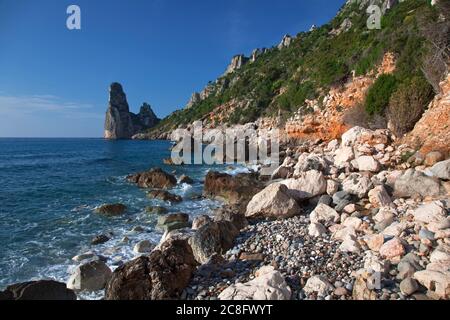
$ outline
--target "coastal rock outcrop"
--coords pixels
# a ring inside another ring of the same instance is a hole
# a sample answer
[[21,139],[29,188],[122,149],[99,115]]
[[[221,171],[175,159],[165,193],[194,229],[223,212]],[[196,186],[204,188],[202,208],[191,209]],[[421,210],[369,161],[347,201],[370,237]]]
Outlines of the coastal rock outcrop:
[[119,203],[117,204],[106,204],[102,205],[96,209],[94,210],[98,213],[107,216],[118,216],[124,214],[127,209],[128,208],[124,205]]
[[154,251],[148,256],[142,256],[123,265],[116,269],[107,285],[105,292],[105,298],[108,300],[158,300],[175,299],[179,298],[182,291],[188,284],[197,265],[195,261],[191,248],[186,240],[174,239],[167,239],[158,249]]
[[254,49],[252,52],[250,59],[251,62],[255,62],[265,51],[267,49],[263,49],[257,48],[258,49]]
[[164,216],[160,216],[158,219],[157,226],[160,229],[166,231],[164,232],[169,232],[178,229],[189,227],[189,215],[182,213],[175,213],[177,214],[172,214]]
[[136,134],[146,129],[152,128],[154,126],[160,121],[154,113],[149,104],[144,103],[141,108],[139,114],[135,114],[130,111],[126,96],[120,83],[114,83],[110,85],[109,94],[109,106],[106,113],[104,132],[104,137],[107,139],[131,139]]
[[21,283],[16,284],[8,286],[4,292],[0,292],[0,300],[76,300],[76,296],[73,290],[66,288],[66,284],[58,282],[51,280],[40,280],[38,281],[33,281]]
[[289,35],[284,35],[281,41],[278,46],[278,49],[282,50],[280,49],[286,48],[290,46],[293,40],[293,38]]
[[200,93],[196,92],[194,92],[191,96],[191,97],[186,106],[184,107],[187,109],[192,107],[196,104],[200,102],[202,99]]
[[149,171],[135,174],[127,177],[128,181],[135,183],[141,188],[156,188],[160,189],[176,187],[177,181],[176,177],[166,172],[159,168],[154,168]]
[[152,190],[147,193],[147,197],[148,197],[152,199],[157,199],[162,201],[166,201],[172,203],[178,203],[183,201],[182,197],[178,195],[176,195],[164,190]]
[[226,75],[234,72],[239,69],[249,61],[249,58],[248,58],[241,54],[237,55],[235,55],[232,59],[232,60],[225,73]]
[[67,283],[67,288],[77,291],[95,291],[104,289],[106,284],[111,276],[112,272],[108,266],[102,261],[98,260],[94,260],[81,265],[76,268],[69,279]]
[[209,171],[205,179],[204,190],[203,194],[207,197],[217,198],[226,201],[230,204],[244,206],[246,206],[255,194],[262,190],[262,185],[254,176],[245,174],[239,174],[234,176],[223,173]]
[[140,128],[138,127],[139,123],[139,122],[135,123],[135,131],[141,131],[146,129],[151,128],[158,124],[159,120],[160,121],[149,104],[144,102],[140,109],[140,111],[137,116],[138,116],[140,123],[143,126]]

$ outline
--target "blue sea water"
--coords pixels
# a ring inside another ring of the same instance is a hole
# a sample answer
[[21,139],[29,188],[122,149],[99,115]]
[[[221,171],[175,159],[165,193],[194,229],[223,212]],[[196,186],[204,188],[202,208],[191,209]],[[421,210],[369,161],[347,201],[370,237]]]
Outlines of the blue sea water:
[[[114,261],[125,261],[134,257],[132,250],[134,244],[141,240],[146,239],[158,242],[162,234],[155,227],[157,217],[145,213],[145,206],[163,205],[173,212],[184,212],[191,215],[208,214],[221,204],[215,201],[194,198],[202,192],[204,176],[211,169],[226,171],[225,167],[188,166],[172,167],[163,166],[163,159],[170,157],[170,143],[166,141],[108,141],[101,139],[0,139],[0,290],[12,283],[47,278],[66,282],[70,271],[77,265],[70,259],[75,255],[89,251],[107,256],[110,267],[114,268]],[[172,191],[186,199],[182,203],[173,206],[146,198],[145,191],[126,181],[126,175],[159,166],[169,172],[176,170],[176,175],[187,174],[195,180],[194,186],[179,185]],[[124,216],[112,218],[103,217],[93,212],[96,207],[106,203],[123,203],[130,209]],[[95,235],[113,233],[112,240],[100,246],[93,246],[89,243]],[[132,233],[131,229],[139,225],[146,230],[142,233]],[[125,245],[121,240],[126,235],[131,241]]]

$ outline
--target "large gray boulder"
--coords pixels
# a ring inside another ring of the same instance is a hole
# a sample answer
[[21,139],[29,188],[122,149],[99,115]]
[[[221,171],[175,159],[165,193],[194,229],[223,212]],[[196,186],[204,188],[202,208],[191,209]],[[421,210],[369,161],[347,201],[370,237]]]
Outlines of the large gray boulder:
[[433,176],[444,180],[450,180],[450,159],[448,160],[436,163],[430,170]]
[[258,180],[257,176],[253,174],[239,174],[234,176],[219,172],[209,171],[205,178],[203,195],[206,197],[214,198],[225,201],[229,204],[245,208],[254,195],[261,191],[263,187],[262,183]]
[[301,213],[301,209],[293,197],[290,195],[288,187],[282,184],[274,183],[265,188],[264,190],[254,196],[247,206],[246,215],[247,218],[288,218]]
[[300,176],[302,172],[306,172],[314,170],[325,173],[329,170],[329,165],[327,161],[324,156],[316,154],[308,154],[304,153],[300,155],[297,163],[295,167],[294,177]]
[[235,239],[239,234],[239,230],[229,221],[210,221],[198,229],[193,236],[189,239],[189,243],[193,251],[194,256],[197,261],[202,264],[206,263],[210,257],[216,254],[222,254],[224,253],[233,247],[233,243]]
[[299,201],[307,200],[326,193],[327,189],[327,181],[324,176],[323,173],[316,170],[311,170],[307,172],[303,172],[295,178],[281,181],[281,185],[282,184],[288,187],[290,195],[295,199]]
[[400,197],[404,198],[420,196],[425,197],[429,196],[433,197],[437,196],[441,194],[441,188],[439,180],[437,178],[429,177],[422,173],[413,169],[409,169],[401,176],[395,181],[394,188],[394,194],[396,197]]
[[441,201],[436,201],[426,204],[422,205],[415,210],[413,214],[414,216],[414,220],[420,222],[427,224],[432,223],[438,223],[443,222],[443,220],[447,219],[448,215],[446,209],[444,205]]
[[76,268],[69,279],[67,283],[67,288],[77,291],[96,291],[104,289],[106,285],[112,274],[112,272],[108,266],[102,261],[98,260],[94,260],[81,265]]

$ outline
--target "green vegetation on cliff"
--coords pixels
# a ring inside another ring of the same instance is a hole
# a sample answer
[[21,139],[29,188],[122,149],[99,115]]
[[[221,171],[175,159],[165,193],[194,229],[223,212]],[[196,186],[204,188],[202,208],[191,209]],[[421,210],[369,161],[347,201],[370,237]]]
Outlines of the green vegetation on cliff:
[[[369,115],[384,114],[393,96],[394,105],[400,105],[399,100],[405,101],[404,95],[405,87],[412,83],[421,88],[421,93],[425,96],[416,98],[417,103],[426,105],[431,98],[430,92],[443,75],[442,67],[426,63],[436,51],[435,45],[448,45],[448,5],[444,4],[440,7],[431,5],[429,0],[408,0],[395,6],[383,15],[381,23],[381,30],[369,30],[366,24],[368,17],[365,8],[360,8],[360,0],[345,5],[331,22],[312,31],[299,33],[293,40],[290,46],[282,49],[274,47],[259,56],[256,61],[245,64],[242,68],[220,78],[215,82],[209,84],[210,96],[189,108],[177,111],[161,121],[152,131],[154,136],[202,119],[217,107],[226,103],[246,102],[222,114],[220,119],[222,123],[234,124],[251,122],[263,116],[275,116],[280,115],[285,119],[298,110],[305,113],[311,112],[305,105],[305,100],[324,97],[332,86],[345,83],[351,76],[353,71],[358,75],[364,75],[375,69],[382,60],[385,53],[393,52],[397,61],[396,70],[393,75],[380,77],[369,91],[365,105],[365,109]],[[440,26],[438,22],[441,15],[447,15],[447,19]],[[446,25],[446,30],[439,31],[433,30]],[[390,107],[390,113],[395,114]]]

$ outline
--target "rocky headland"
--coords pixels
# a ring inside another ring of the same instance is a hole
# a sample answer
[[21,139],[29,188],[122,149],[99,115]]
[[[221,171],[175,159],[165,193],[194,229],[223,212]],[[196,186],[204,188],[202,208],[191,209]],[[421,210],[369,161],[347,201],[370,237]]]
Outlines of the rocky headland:
[[155,126],[160,120],[155,114],[149,104],[145,103],[141,106],[139,114],[135,114],[130,111],[126,96],[120,83],[114,83],[110,85],[109,94],[109,106],[106,113],[104,137],[107,139],[130,139],[134,136],[147,130]]
[[[79,263],[66,286],[74,292],[105,290],[105,299],[156,299],[231,300],[235,299],[326,300],[405,300],[450,299],[450,159],[439,151],[430,152],[422,158],[410,154],[413,149],[396,141],[396,137],[387,130],[371,130],[356,126],[344,133],[340,140],[307,142],[288,145],[282,152],[282,162],[271,178],[259,176],[258,172],[235,175],[211,172],[205,177],[204,196],[223,200],[223,207],[209,215],[197,217],[192,222],[187,214],[166,214],[164,210],[157,210],[159,228],[166,231],[159,244],[143,241],[133,246],[138,258],[125,263],[113,271],[105,263],[104,258],[87,253],[73,258]],[[152,193],[164,193],[167,204],[171,203],[170,189],[178,183],[176,177],[159,169],[130,175],[129,182]],[[98,208],[99,214],[113,215],[123,213],[126,208],[116,204]],[[3,293],[2,298],[12,299],[20,298],[15,285]],[[70,297],[66,291],[60,290],[61,297]]]
[[[221,200],[224,206],[209,214],[192,219],[186,212],[168,214],[165,207],[149,207],[146,212],[158,215],[157,227],[165,233],[158,244],[146,239],[132,245],[137,258],[125,262],[113,270],[106,263],[108,258],[87,252],[72,258],[79,265],[72,273],[65,290],[57,291],[60,298],[73,298],[73,293],[101,291],[108,300],[134,299],[139,300],[177,299],[203,300],[449,300],[450,296],[450,159],[449,141],[450,79],[447,60],[441,69],[436,65],[448,52],[448,48],[433,57],[434,67],[426,66],[427,56],[420,62],[407,60],[416,55],[413,51],[403,51],[408,45],[397,46],[399,39],[393,36],[399,29],[409,35],[432,30],[448,35],[448,8],[445,1],[349,0],[332,23],[295,36],[284,36],[279,45],[269,49],[256,49],[250,58],[236,54],[223,76],[192,96],[185,109],[177,111],[151,130],[143,130],[159,122],[147,106],[137,115],[131,114],[121,86],[113,83],[110,90],[110,102],[105,125],[105,137],[113,139],[176,139],[170,134],[177,128],[192,129],[194,120],[202,121],[204,128],[224,129],[229,128],[280,129],[282,133],[281,161],[271,177],[261,176],[262,164],[253,173],[233,175],[211,171],[205,176],[203,197]],[[157,168],[145,172],[131,173],[128,182],[146,190],[149,198],[164,201],[167,206],[185,200],[170,192],[178,183],[191,181],[189,177],[178,177]],[[369,36],[359,38],[360,43],[350,40],[353,34],[366,34],[365,11],[370,4],[378,4],[388,16],[386,31],[372,43]],[[0,299],[19,299],[30,285],[46,290],[48,284],[15,284],[0,295]],[[127,208],[120,203],[101,206],[96,212],[109,217],[123,214]],[[341,47],[339,59],[350,53],[348,65],[340,64],[336,57],[327,55],[331,51],[328,42]],[[374,58],[365,48],[396,39],[390,50],[388,45]],[[423,9],[436,18],[432,23],[421,21]],[[92,243],[108,242],[110,235],[98,235]],[[414,31],[408,22],[417,18],[421,29]],[[408,116],[415,105],[417,114]],[[301,62],[289,60],[301,56]],[[396,85],[384,90],[395,80]],[[367,102],[372,94],[373,105]],[[442,39],[434,36],[426,40]]]

